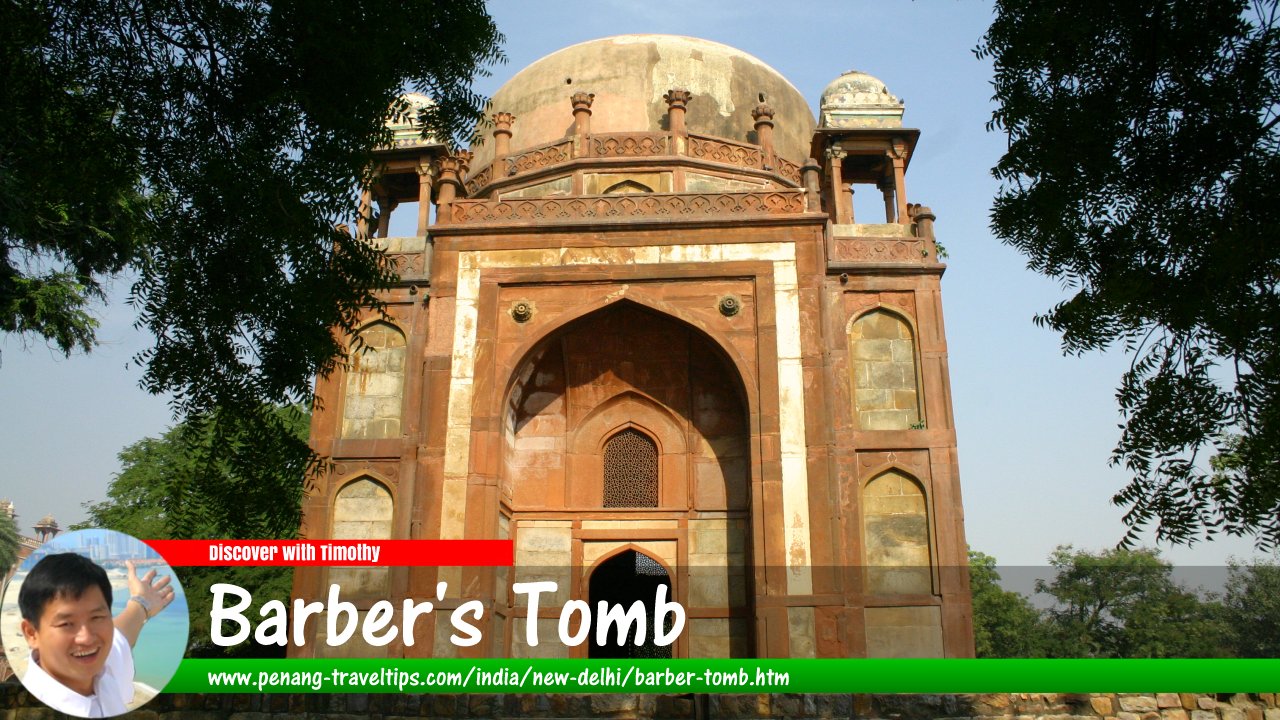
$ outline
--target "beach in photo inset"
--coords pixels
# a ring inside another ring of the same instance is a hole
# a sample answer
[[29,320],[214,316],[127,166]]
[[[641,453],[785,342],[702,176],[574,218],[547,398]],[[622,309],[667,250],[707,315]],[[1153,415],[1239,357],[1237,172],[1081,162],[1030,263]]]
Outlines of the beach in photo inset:
[[168,576],[175,595],[172,602],[145,622],[133,648],[135,697],[128,709],[134,709],[144,704],[161,691],[175,672],[185,652],[189,631],[189,612],[185,593],[173,570],[155,551],[138,539],[111,530],[83,530],[64,533],[48,541],[23,562],[4,588],[3,601],[0,605],[0,644],[16,676],[22,680],[29,670],[31,651],[21,629],[22,618],[18,598],[25,578],[39,561],[51,554],[72,553],[87,557],[106,571],[112,590],[111,613],[113,617],[124,611],[130,599],[126,561],[133,560],[139,578],[154,570],[157,578]]

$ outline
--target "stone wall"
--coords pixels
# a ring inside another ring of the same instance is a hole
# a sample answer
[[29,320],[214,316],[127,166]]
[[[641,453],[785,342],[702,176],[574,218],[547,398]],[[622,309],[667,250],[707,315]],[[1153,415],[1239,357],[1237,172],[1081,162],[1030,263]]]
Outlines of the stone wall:
[[384,322],[377,322],[363,328],[358,335],[361,343],[352,349],[346,376],[346,386],[343,407],[342,437],[360,439],[394,438],[400,436],[405,372],[406,338],[398,329]]
[[[852,718],[906,720],[1096,720],[1280,720],[1277,694],[1163,694],[821,695],[357,695],[162,695],[142,709],[121,717],[151,720],[286,720],[312,718],[396,720],[421,717],[526,718],[558,719],[577,718],[731,718],[735,719],[816,718]],[[52,720],[66,717],[39,704],[16,682],[0,683],[0,720]]]
[[859,426],[865,430],[903,430],[912,428],[920,422],[919,400],[914,341],[909,325],[897,315],[883,310],[875,310],[856,319],[849,328],[850,364],[854,374],[855,402]]

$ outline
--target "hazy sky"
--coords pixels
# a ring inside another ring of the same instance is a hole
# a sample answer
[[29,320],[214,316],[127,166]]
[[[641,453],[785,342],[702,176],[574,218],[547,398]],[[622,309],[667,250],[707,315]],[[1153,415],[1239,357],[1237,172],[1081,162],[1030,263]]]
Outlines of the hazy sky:
[[[1066,296],[1060,286],[1025,269],[1023,258],[991,237],[987,213],[997,185],[988,172],[1004,150],[1005,137],[984,130],[991,113],[990,63],[976,60],[972,52],[992,17],[989,3],[922,0],[915,2],[789,2],[617,0],[540,3],[500,0],[489,7],[506,38],[507,63],[477,85],[486,95],[533,60],[573,43],[623,33],[668,33],[700,37],[730,45],[758,57],[790,79],[815,109],[823,87],[847,69],[858,69],[882,79],[907,105],[903,124],[923,131],[906,180],[908,201],[933,207],[937,236],[950,252],[943,294],[968,541],[972,547],[997,557],[1005,565],[1039,565],[1059,543],[1094,549],[1113,545],[1123,535],[1122,512],[1108,501],[1126,482],[1126,474],[1106,463],[1119,432],[1114,388],[1128,361],[1120,354],[1063,357],[1055,333],[1035,327],[1030,319]],[[92,355],[64,359],[39,344],[25,351],[15,338],[0,339],[0,446],[8,465],[0,496],[13,499],[25,528],[50,511],[64,525],[84,519],[81,502],[103,499],[108,481],[120,468],[115,454],[127,444],[163,431],[171,421],[165,402],[137,389],[138,370],[128,366],[131,356],[146,346],[146,338],[132,330],[133,310],[119,303],[102,308],[101,346]],[[1166,556],[1181,564],[1221,565],[1229,555],[1252,556],[1250,541],[1231,539],[1165,550]],[[115,282],[116,297],[126,296],[128,281]]]

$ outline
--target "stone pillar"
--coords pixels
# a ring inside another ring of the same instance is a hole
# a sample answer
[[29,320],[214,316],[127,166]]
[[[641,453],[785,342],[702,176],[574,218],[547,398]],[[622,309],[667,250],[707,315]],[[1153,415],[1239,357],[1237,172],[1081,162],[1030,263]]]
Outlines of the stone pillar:
[[494,156],[491,175],[492,181],[505,177],[506,172],[498,172],[510,151],[510,141],[512,134],[511,127],[516,118],[513,114],[505,112],[499,112],[492,115],[495,126],[492,132],[494,140]]
[[752,111],[752,116],[755,121],[754,126],[757,137],[757,142],[761,148],[764,164],[768,167],[772,167],[775,151],[773,135],[774,123],[772,119],[774,115],[774,111],[767,103],[761,102]]
[[842,163],[847,154],[845,150],[837,145],[825,149],[830,168],[830,178],[832,190],[832,199],[835,206],[835,224],[848,224],[852,222],[852,209],[850,204],[851,196],[846,190],[842,176]]
[[370,188],[365,188],[361,193],[361,197],[358,210],[357,227],[357,237],[360,239],[366,239],[370,237],[370,229],[372,214],[372,192]]
[[452,215],[450,206],[456,197],[461,186],[461,175],[466,167],[461,154],[455,155],[443,155],[436,160],[436,173],[438,177],[439,189],[437,193],[437,222],[442,223],[452,221]]
[[903,140],[895,138],[892,144],[890,155],[894,176],[894,188],[897,201],[896,206],[898,223],[907,224],[911,222],[908,216],[905,187],[905,163],[907,156],[907,146]]
[[391,213],[398,204],[387,195],[379,195],[376,199],[379,211],[377,230],[377,237],[384,238],[388,237],[389,227],[389,221]]
[[662,97],[668,104],[669,130],[674,141],[675,154],[685,154],[687,131],[685,125],[686,106],[693,96],[689,90],[677,88],[672,88]]
[[821,168],[815,158],[807,158],[805,165],[801,168],[802,180],[806,195],[806,210],[812,212],[821,211],[820,181]]
[[882,192],[885,210],[886,223],[894,223],[896,220],[896,203],[894,195],[894,188],[892,182],[887,180],[881,182],[878,187]]
[[912,218],[916,224],[918,237],[927,238],[934,238],[934,222],[937,218],[929,207],[917,204],[912,206]]
[[570,98],[572,105],[575,125],[574,130],[576,136],[582,138],[590,134],[590,118],[592,113],[591,108],[594,97],[594,93],[579,92],[573,94]]
[[420,161],[417,167],[417,171],[419,178],[419,205],[417,235],[421,237],[426,237],[429,222],[429,210],[432,197],[432,167],[428,161]]

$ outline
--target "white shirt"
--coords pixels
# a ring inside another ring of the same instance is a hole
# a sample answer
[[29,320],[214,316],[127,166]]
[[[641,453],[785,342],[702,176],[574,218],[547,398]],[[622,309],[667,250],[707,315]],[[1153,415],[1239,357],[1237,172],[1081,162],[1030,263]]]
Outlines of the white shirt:
[[128,703],[133,700],[134,688],[133,682],[135,669],[131,649],[127,640],[119,629],[114,629],[113,641],[104,669],[94,677],[94,694],[89,696],[82,695],[61,684],[40,667],[35,656],[28,665],[27,673],[21,678],[22,683],[31,694],[42,702],[54,709],[73,716],[89,718],[112,717],[126,712]]

